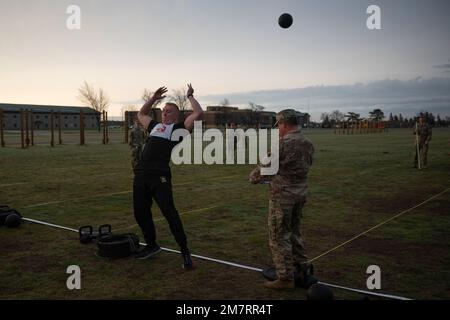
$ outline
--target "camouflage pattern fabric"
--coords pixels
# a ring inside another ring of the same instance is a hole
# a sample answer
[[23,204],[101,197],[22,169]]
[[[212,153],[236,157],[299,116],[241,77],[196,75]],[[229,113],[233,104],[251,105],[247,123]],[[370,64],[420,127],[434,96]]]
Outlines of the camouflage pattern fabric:
[[129,144],[132,151],[132,159],[131,161],[133,169],[137,164],[140,159],[142,153],[142,149],[145,142],[146,137],[145,130],[137,126],[136,126],[130,131],[130,135]]
[[[421,125],[417,125],[417,131],[415,126],[413,133],[414,135],[418,134],[419,138],[419,148],[420,160],[421,166],[427,166],[427,155],[429,147],[429,142],[431,141],[432,137],[432,129],[430,125],[428,124],[425,124]],[[415,151],[414,166],[417,167],[418,161],[418,156],[417,147],[415,144]]]
[[269,244],[271,251],[273,260],[277,273],[278,278],[284,280],[292,280],[294,272],[300,272],[306,268],[306,262],[308,259],[305,253],[304,244],[300,230],[301,223],[302,209],[305,202],[301,201],[298,202],[292,201],[289,204],[286,200],[282,202],[278,199],[269,199],[269,206],[268,224],[269,230]]
[[[285,280],[292,280],[294,272],[299,272],[307,268],[306,262],[308,259],[305,253],[304,243],[300,232],[302,209],[306,201],[307,189],[307,175],[313,160],[314,148],[310,140],[305,137],[301,134],[300,129],[287,134],[280,139],[279,170],[277,174],[270,178],[268,226],[269,232],[269,243],[278,278]],[[249,179],[251,183],[258,183],[264,181],[268,177],[260,176],[259,166],[251,172]]]

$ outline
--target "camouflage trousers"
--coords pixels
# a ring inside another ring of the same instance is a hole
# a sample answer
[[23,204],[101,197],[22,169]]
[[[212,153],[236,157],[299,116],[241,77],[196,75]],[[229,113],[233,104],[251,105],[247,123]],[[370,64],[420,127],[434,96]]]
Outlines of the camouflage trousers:
[[302,211],[305,200],[288,202],[272,198],[269,201],[269,213],[268,217],[269,237],[269,243],[273,260],[277,273],[279,279],[289,280],[293,278],[295,272],[299,272],[305,269],[307,265],[306,263],[308,259],[305,253],[304,244],[300,230]]
[[[428,143],[422,143],[424,144],[419,144],[420,163],[421,166],[427,166],[427,159],[428,147]],[[415,153],[414,166],[417,167],[418,167],[418,159],[417,146],[415,149]]]
[[140,159],[141,156],[142,146],[133,146],[132,149],[132,157],[131,162],[133,170],[134,169]]

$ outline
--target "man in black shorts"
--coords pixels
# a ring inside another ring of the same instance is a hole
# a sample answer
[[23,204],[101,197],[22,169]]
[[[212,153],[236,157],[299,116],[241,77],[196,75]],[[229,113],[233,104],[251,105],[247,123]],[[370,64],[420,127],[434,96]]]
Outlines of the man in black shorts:
[[194,90],[189,83],[187,93],[193,112],[182,122],[178,122],[179,112],[178,106],[173,103],[166,103],[162,111],[162,122],[158,123],[150,117],[150,110],[155,102],[164,98],[167,91],[167,87],[162,87],[157,90],[149,101],[144,104],[138,114],[139,120],[148,133],[148,137],[142,151],[142,155],[134,170],[133,197],[135,218],[143,233],[147,245],[135,258],[146,259],[158,253],[162,250],[156,242],[156,235],[151,210],[153,199],[155,200],[169,224],[170,229],[181,250],[184,269],[192,269],[193,263],[187,245],[187,241],[182,222],[178,212],[175,207],[172,193],[171,174],[169,163],[172,149],[179,141],[171,141],[172,133],[177,129],[184,128],[191,132],[194,127],[194,121],[201,119],[203,111],[197,100],[193,96]]

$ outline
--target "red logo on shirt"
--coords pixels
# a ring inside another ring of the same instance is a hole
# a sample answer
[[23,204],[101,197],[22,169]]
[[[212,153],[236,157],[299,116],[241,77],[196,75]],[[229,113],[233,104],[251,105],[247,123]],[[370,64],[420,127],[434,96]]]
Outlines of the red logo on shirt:
[[166,128],[166,126],[165,125],[161,125],[156,131],[161,132],[165,132]]

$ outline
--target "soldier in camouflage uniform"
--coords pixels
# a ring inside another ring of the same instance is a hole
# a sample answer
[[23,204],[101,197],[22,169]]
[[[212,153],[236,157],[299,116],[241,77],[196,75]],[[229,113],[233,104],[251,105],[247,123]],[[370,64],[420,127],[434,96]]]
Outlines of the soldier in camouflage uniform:
[[[417,122],[414,128],[413,134],[417,136],[416,138],[415,151],[414,167],[418,169],[418,156],[420,155],[420,168],[422,169],[427,168],[427,154],[429,146],[429,142],[431,141],[432,137],[432,129],[430,125],[426,122],[422,113],[419,117]],[[418,147],[416,146],[418,142]],[[418,154],[419,151],[419,155]]]
[[129,144],[132,151],[132,159],[131,161],[133,169],[134,169],[140,158],[142,152],[142,148],[146,138],[146,133],[142,126],[137,118],[134,121],[134,125],[131,131],[130,130],[130,135]]
[[[314,147],[310,140],[303,136],[298,125],[297,111],[290,109],[281,111],[277,115],[277,122],[280,134],[279,159],[279,170],[277,174],[270,177],[268,225],[269,229],[269,243],[278,278],[277,280],[266,282],[265,287],[273,289],[291,289],[295,288],[294,279],[294,272],[302,275],[307,267],[307,258],[300,230],[300,221],[302,214],[302,209],[306,201],[307,187],[307,175],[312,162]],[[259,166],[250,175],[250,183],[260,183],[265,181],[268,177],[261,176]]]

